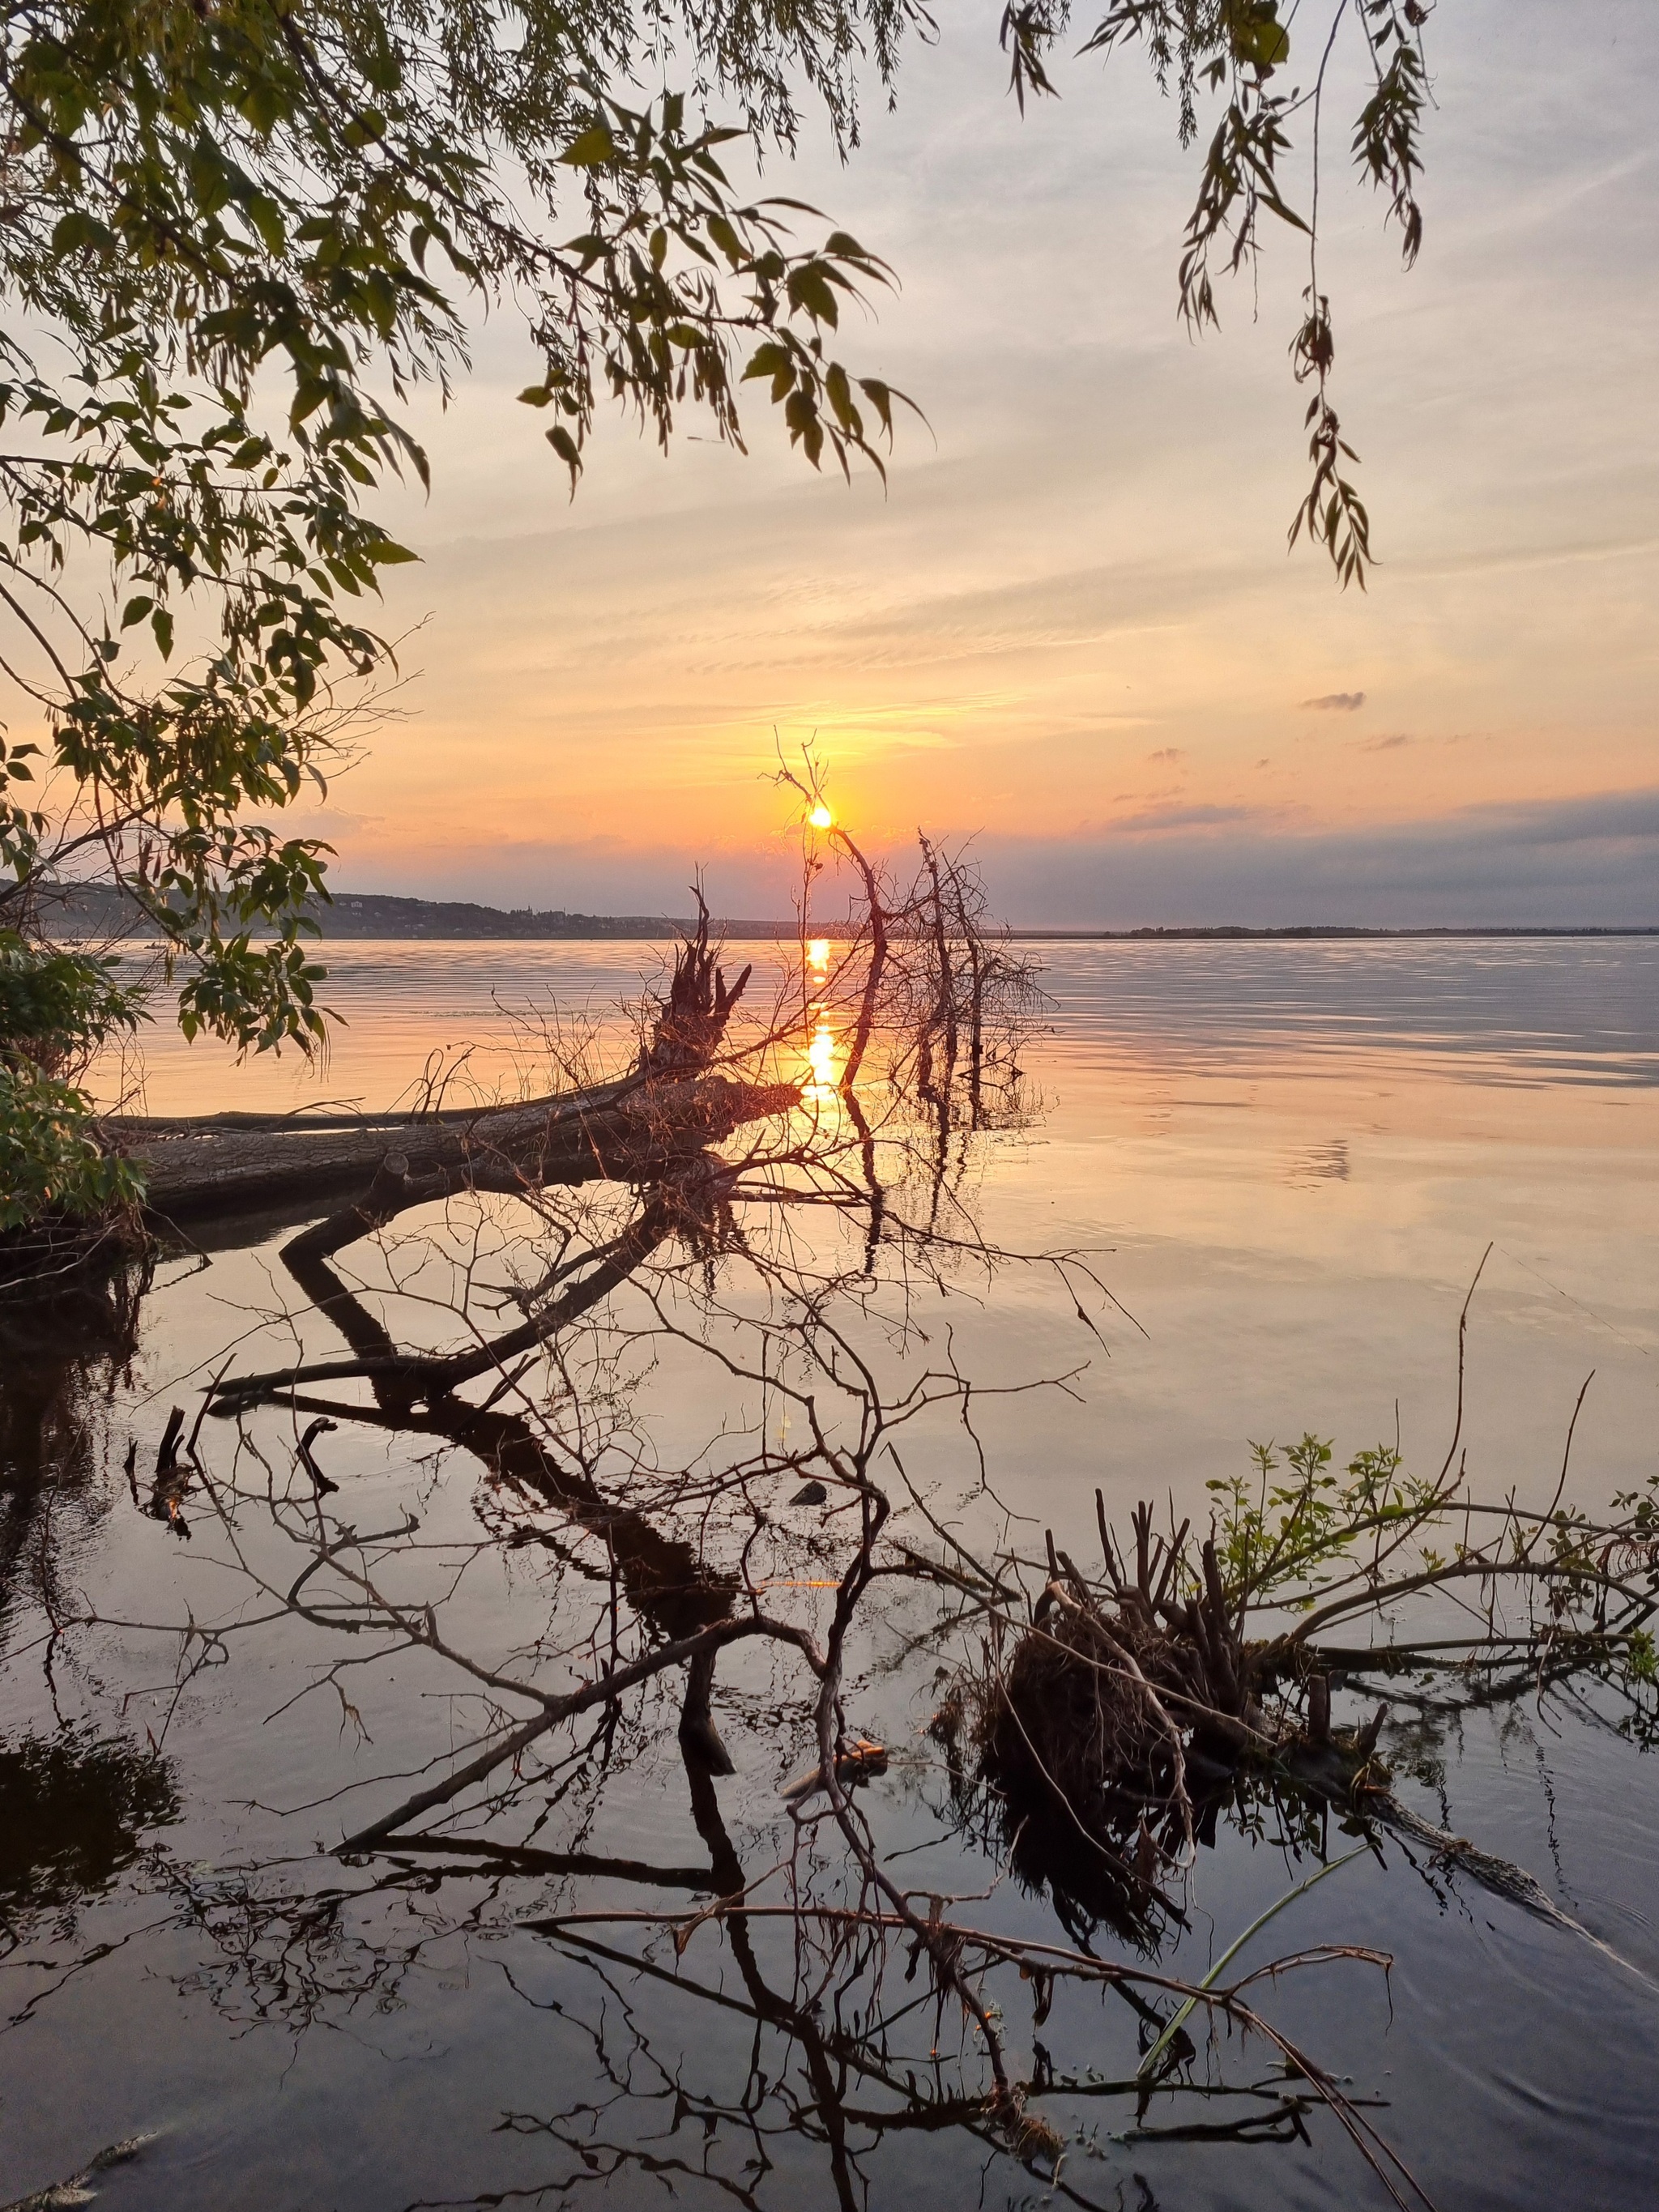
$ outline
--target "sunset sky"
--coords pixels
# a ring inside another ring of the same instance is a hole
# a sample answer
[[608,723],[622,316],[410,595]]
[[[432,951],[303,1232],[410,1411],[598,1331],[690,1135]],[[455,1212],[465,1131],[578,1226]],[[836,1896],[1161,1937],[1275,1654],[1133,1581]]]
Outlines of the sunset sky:
[[1655,437],[1659,256],[1659,13],[1648,0],[1449,0],[1431,16],[1426,245],[1406,275],[1376,198],[1341,161],[1357,101],[1349,76],[1331,106],[1323,265],[1339,343],[1334,398],[1358,452],[1380,562],[1368,593],[1339,592],[1322,555],[1284,550],[1304,474],[1302,404],[1286,362],[1305,261],[1288,232],[1268,237],[1255,320],[1249,279],[1223,295],[1224,328],[1194,347],[1175,324],[1175,267],[1196,171],[1135,56],[1066,64],[1060,100],[1018,115],[996,46],[997,8],[945,9],[938,46],[910,48],[894,115],[870,100],[865,146],[841,172],[811,115],[799,165],[770,164],[766,187],[814,200],[893,264],[903,289],[844,331],[842,356],[913,393],[931,427],[902,426],[889,483],[813,477],[750,386],[748,459],[694,440],[661,458],[622,423],[606,425],[573,505],[533,414],[512,401],[535,363],[507,318],[479,331],[477,374],[446,416],[424,419],[435,488],[392,516],[423,565],[399,572],[390,626],[424,625],[405,647],[404,713],[319,813],[342,887],[605,911],[681,911],[697,863],[719,912],[757,915],[787,910],[787,810],[764,778],[775,750],[816,736],[838,809],[874,848],[927,827],[976,841],[996,908],[1016,923],[1659,921],[1659,477]]

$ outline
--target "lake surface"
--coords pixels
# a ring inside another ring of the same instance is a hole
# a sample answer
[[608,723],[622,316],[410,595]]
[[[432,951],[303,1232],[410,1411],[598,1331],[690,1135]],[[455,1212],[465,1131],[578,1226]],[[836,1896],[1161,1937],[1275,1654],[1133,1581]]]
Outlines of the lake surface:
[[[604,1789],[578,1764],[547,1783],[537,1840],[583,1866],[534,1878],[407,1858],[343,1872],[331,1852],[354,1812],[388,1807],[478,1720],[420,1661],[337,1688],[291,1618],[258,1626],[283,1570],[276,1535],[230,1532],[197,1497],[189,1541],[142,1510],[125,1457],[149,1470],[166,1420],[232,1352],[249,1370],[334,1343],[285,1288],[268,1240],[163,1265],[141,1304],[136,1347],[64,1387],[70,1346],[13,1338],[5,1383],[3,1741],[42,1743],[67,1719],[105,1741],[165,1742],[179,1802],[125,1863],[63,1847],[50,1910],[0,1886],[21,1939],[0,1970],[0,2204],[72,2174],[102,2145],[155,2130],[155,2142],[96,2181],[113,2212],[516,2204],[998,2207],[1049,2202],[1178,2212],[1388,2203],[1328,2112],[1241,2136],[1226,2104],[1142,2116],[1112,2087],[1135,2070],[1133,2016],[1066,1994],[1039,2036],[1057,2083],[1042,2110],[1072,2147],[1051,2185],[963,2126],[893,2120],[894,2094],[854,2075],[813,2088],[717,1929],[677,1953],[619,1928],[584,1952],[516,1924],[545,1911],[638,1906],[637,1865],[708,1867],[709,1840],[659,1706],[648,1698],[603,1751]],[[1249,1440],[1333,1437],[1339,1458],[1398,1434],[1409,1466],[1437,1468],[1454,1425],[1459,1308],[1490,1247],[1469,1316],[1463,1439],[1481,1490],[1548,1499],[1587,1375],[1571,1453],[1576,1493],[1599,1503],[1659,1468],[1659,939],[1053,945],[1036,947],[1052,1009],[1023,1054],[1032,1111],[963,1155],[956,1188],[985,1237],[1012,1252],[1075,1255],[1108,1292],[1086,1330],[1051,1265],[965,1276],[889,1354],[897,1374],[949,1358],[984,1388],[971,1447],[956,1422],[920,1425],[904,1452],[908,1477],[974,1542],[1003,1527],[1096,1557],[1095,1487],[1117,1517],[1142,1496],[1203,1510],[1206,1480],[1243,1470]],[[1432,1820],[1519,1862],[1619,1959],[1390,1849],[1348,1866],[1296,1905],[1260,1952],[1333,1942],[1388,1952],[1390,1977],[1353,1960],[1285,1977],[1261,2006],[1345,2083],[1443,2211],[1659,2202],[1659,1763],[1559,1698],[1433,1727],[1399,1708],[1389,1737],[1401,1792]],[[325,995],[346,1019],[320,1073],[151,1041],[144,1096],[152,1112],[391,1103],[433,1066],[451,1103],[544,1088],[549,1046],[594,1067],[626,1053],[648,945],[341,945]],[[910,1884],[988,1895],[978,1922],[1066,1940],[1045,1896],[1021,1890],[954,1817],[928,1722],[934,1656],[896,1656],[925,1606],[901,1590],[860,1651],[852,1721],[895,1754],[860,1801]],[[469,1560],[452,1617],[483,1641],[533,1642],[555,1598],[515,1552],[478,1557],[478,1468],[433,1438],[345,1425],[317,1447],[367,1528],[419,1509],[423,1541]],[[714,1787],[746,1876],[780,1854],[780,1783],[810,1759],[773,1661],[722,1662],[717,1715],[738,1771]],[[1308,1868],[1285,1838],[1222,1829],[1193,1870],[1188,1926],[1164,1961],[1191,1977]],[[721,1423],[721,1389],[670,1363],[653,1382],[652,1452],[686,1464]],[[246,1425],[258,1466],[292,1462],[294,1417],[267,1409]],[[1224,2042],[1215,2063],[1235,2086],[1268,2079],[1270,2053]],[[754,1921],[757,1972],[789,1987],[789,1939]],[[558,1571],[603,1586],[606,1552],[575,1529]],[[228,1464],[231,1425],[210,1424],[210,1449]],[[1042,2074],[1024,2014],[1009,2036]],[[417,1310],[424,1278],[386,1286]],[[54,1644],[53,1620],[99,1618]]]

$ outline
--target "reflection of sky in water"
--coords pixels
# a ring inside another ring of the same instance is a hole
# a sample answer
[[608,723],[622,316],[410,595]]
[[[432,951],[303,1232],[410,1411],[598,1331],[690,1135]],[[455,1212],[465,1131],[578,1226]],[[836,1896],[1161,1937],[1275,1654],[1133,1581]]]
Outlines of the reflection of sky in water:
[[1230,1069],[1297,1057],[1350,1060],[1354,1054],[1428,1054],[1459,1059],[1458,1080],[1526,1082],[1565,1079],[1598,1083],[1659,1084],[1659,939],[1614,939],[1442,940],[1076,945],[1042,947],[1047,987],[1059,1004],[1060,1026],[1079,1051],[1155,1050],[1170,1059]]
[[[1442,1302],[1495,1238],[1487,1293],[1509,1282],[1540,1327],[1575,1313],[1609,1353],[1626,1338],[1650,1346],[1658,1291],[1659,939],[1309,943],[1048,943],[1035,946],[1054,1008],[1021,1055],[1045,1109],[1027,1133],[994,1139],[971,1179],[988,1225],[1012,1244],[1110,1244],[1113,1289],[1159,1314],[1159,1363],[1201,1356],[1206,1402],[1231,1436],[1270,1415],[1258,1402],[1275,1370],[1305,1395],[1325,1373],[1350,1387],[1358,1359],[1391,1397],[1415,1373],[1439,1400],[1449,1341]],[[639,943],[341,945],[322,995],[346,1018],[321,1077],[266,1058],[237,1069],[226,1054],[159,1030],[149,1046],[151,1110],[299,1105],[309,1098],[392,1100],[434,1048],[474,1047],[462,1085],[520,1084],[513,1012],[555,1003],[622,1040],[632,1035],[621,1011],[663,960],[663,948]],[[844,1047],[811,988],[839,948],[810,939],[800,1075],[827,1104]],[[758,945],[749,1003],[768,1014],[784,969],[769,946]],[[1111,1386],[1121,1400],[1148,1354],[1117,1346]],[[1412,1285],[1411,1313],[1389,1314]]]
[[[1489,1397],[1492,1439],[1526,1456],[1592,1365],[1600,1367],[1582,1427],[1632,1475],[1650,1461],[1659,1284],[1659,939],[1304,943],[1040,944],[1050,1024],[1021,1054],[1045,1108],[1029,1132],[992,1139],[968,1181],[988,1229],[1012,1245],[1109,1247],[1103,1271],[1152,1340],[1128,1332],[1090,1385],[1109,1409],[1108,1429],[1058,1430],[1033,1482],[1100,1478],[1103,1448],[1114,1466],[1156,1468],[1164,1483],[1243,1437],[1306,1422],[1391,1427],[1395,1397],[1437,1419],[1449,1389],[1455,1305],[1488,1240],[1493,1242],[1477,1328],[1490,1338],[1470,1388]],[[153,1110],[296,1105],[309,1097],[392,1099],[434,1048],[477,1043],[467,1073],[486,1088],[513,1070],[511,1009],[553,1001],[626,1032],[619,1011],[663,954],[643,943],[340,945],[324,996],[348,1018],[320,1079],[266,1060],[244,1067],[163,1032],[150,1050]],[[1023,1339],[1019,1295],[999,1293],[993,1356],[1030,1373],[1052,1364],[1046,1305]],[[802,1073],[829,1104],[842,1048],[808,981]],[[758,945],[750,1004],[769,1011],[783,970]],[[836,946],[809,940],[808,969],[828,968]]]
[[[1045,1109],[1029,1133],[994,1139],[969,1182],[988,1227],[1011,1244],[1110,1246],[1109,1283],[1153,1334],[1117,1345],[1103,1376],[1115,1435],[1164,1467],[1189,1421],[1213,1444],[1299,1418],[1338,1420],[1363,1376],[1390,1422],[1395,1393],[1440,1405],[1449,1378],[1450,1298],[1494,1239],[1483,1296],[1487,1321],[1511,1312],[1516,1391],[1496,1390],[1493,1419],[1531,1447],[1522,1404],[1545,1422],[1599,1359],[1587,1422],[1601,1402],[1625,1458],[1640,1457],[1648,1428],[1612,1410],[1629,1377],[1656,1381],[1659,1253],[1659,939],[1430,942],[1044,944],[1036,947],[1054,1011],[1022,1055]],[[320,1079],[266,1059],[237,1071],[227,1056],[160,1032],[149,1049],[153,1110],[298,1105],[308,1097],[392,1099],[434,1048],[477,1044],[466,1075],[484,1088],[514,1076],[512,1010],[553,1002],[627,1036],[621,1012],[663,952],[639,943],[340,945],[324,996],[347,1018]],[[837,948],[811,940],[801,1074],[828,1104],[842,1046],[810,987]],[[782,965],[760,945],[750,1003],[769,1010]],[[1004,1314],[997,1344],[1012,1351],[1020,1333]],[[1034,1340],[1020,1353],[1042,1369],[1048,1347]],[[1168,1419],[1171,1393],[1186,1400],[1183,1420]]]
[[[975,1400],[975,1425],[1015,1542],[1037,1549],[1044,1525],[1083,1562],[1096,1559],[1095,1486],[1116,1519],[1147,1495],[1203,1516],[1205,1480],[1243,1468],[1247,1437],[1330,1435],[1340,1458],[1399,1429],[1411,1469],[1437,1469],[1452,1424],[1458,1306],[1484,1249],[1493,1246],[1471,1318],[1464,1437],[1480,1489],[1552,1490],[1575,1394],[1595,1369],[1574,1440],[1575,1482],[1589,1496],[1639,1481],[1655,1465],[1659,1297],[1659,940],[1510,945],[1043,946],[1053,1028],[1022,1055],[1048,1108],[1026,1132],[993,1139],[961,1185],[989,1234],[1029,1250],[1079,1248],[1140,1328],[1090,1298],[1107,1346],[1084,1330],[1050,1270],[963,1278],[963,1298],[919,1301],[916,1360],[951,1360],[987,1386],[1067,1374],[1066,1391]],[[64,2171],[55,2104],[95,2143],[178,2112],[178,2145],[123,2188],[136,2207],[220,2212],[228,2170],[250,2179],[236,2203],[335,2202],[388,2207],[497,2186],[543,2195],[545,2138],[503,2132],[499,2112],[550,2109],[555,2081],[602,2100],[557,1962],[521,1939],[512,1950],[455,1954],[368,2034],[234,2043],[207,2005],[181,2006],[137,1947],[68,1994],[85,2008],[53,2045],[13,2037],[0,2057],[0,2088],[33,2146],[29,2173]],[[1636,2203],[1653,2154],[1651,1996],[1596,1954],[1477,1895],[1448,1904],[1403,1868],[1363,1863],[1300,1904],[1286,1943],[1370,1942],[1396,1958],[1390,1990],[1289,1977],[1264,2008],[1389,2104],[1377,2118],[1452,2206]],[[507,1008],[554,994],[603,1017],[636,993],[648,946],[343,946],[326,994],[350,1019],[320,1080],[260,1064],[242,1072],[163,1038],[153,1055],[152,1104],[175,1109],[397,1092],[431,1048],[477,1040],[481,1082],[510,1066]],[[1659,1973],[1650,1901],[1659,1765],[1588,1730],[1553,1734],[1528,1709],[1502,1739],[1477,1722],[1448,1759],[1449,1823],[1536,1872],[1650,1974]],[[188,1856],[240,1866],[264,1799],[304,1802],[338,1833],[337,1790],[370,1769],[416,1772],[450,1753],[434,1705],[381,1698],[368,1751],[261,1678],[257,1706],[222,1702],[174,1739],[204,1775]],[[191,1370],[273,1296],[270,1249],[167,1273],[152,1302],[135,1420],[148,1451]],[[1367,2185],[1320,2131],[1318,2153],[1157,2148],[1157,2203],[1196,2212],[1360,2202]],[[677,1866],[697,1855],[671,1751],[668,1765],[620,1774],[592,1845]],[[1232,1846],[1201,1861],[1188,1966],[1197,1970],[1294,1878],[1281,1852]],[[733,1831],[776,1820],[778,1765],[737,1702],[769,1709],[775,1680],[734,1653],[721,1670],[739,1772],[720,1787]],[[978,1487],[978,1449],[955,1420],[905,1431],[904,1471],[979,1542],[1004,1527]],[[987,1863],[957,1857],[900,1761],[867,1801],[920,1887],[984,1888]],[[943,2206],[984,2195],[977,2148],[942,2132],[918,2165],[885,2167],[871,2199]],[[858,1680],[854,1721],[920,1759],[934,1686],[875,1671]],[[408,1460],[408,1439],[346,1425],[327,1438],[328,1465],[374,1509]],[[114,1518],[100,1558],[107,1620],[144,1615],[157,1557]],[[725,1370],[675,1376],[669,1449],[698,1449],[728,1410]],[[717,2078],[719,2016],[662,2013],[665,2047]],[[471,1479],[434,1486],[426,1532],[472,1533]],[[487,1580],[460,1600],[479,1646],[502,1630]],[[1060,2015],[1056,2052],[1091,2063],[1093,2027]],[[833,2201],[816,2168],[765,2204]],[[742,2022],[726,2056],[739,2084],[754,2062]],[[982,1913],[1036,1912],[1006,1883]],[[632,2001],[650,2022],[668,1998],[640,1984]],[[1109,2079],[1128,2064],[1115,2044],[1099,2053]],[[1437,1820],[1437,1793],[1401,1784]],[[1094,2201],[1119,2201],[1115,2168]]]

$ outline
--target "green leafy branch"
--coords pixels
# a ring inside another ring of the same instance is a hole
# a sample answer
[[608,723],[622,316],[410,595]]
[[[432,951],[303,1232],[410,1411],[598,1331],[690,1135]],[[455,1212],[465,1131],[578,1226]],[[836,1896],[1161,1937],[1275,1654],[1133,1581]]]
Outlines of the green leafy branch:
[[[325,845],[277,835],[267,821],[326,776],[357,692],[396,669],[394,650],[367,611],[389,569],[413,557],[369,512],[374,489],[398,472],[428,481],[428,461],[399,416],[420,384],[445,394],[466,362],[465,304],[510,302],[543,356],[526,401],[552,412],[546,439],[574,484],[599,403],[618,401],[666,443],[688,404],[741,447],[737,388],[748,380],[769,386],[790,441],[811,460],[883,466],[899,395],[836,357],[844,307],[890,281],[890,271],[842,231],[799,244],[787,225],[812,213],[787,200],[738,204],[718,155],[742,131],[690,124],[679,94],[635,111],[609,90],[629,77],[641,27],[599,0],[556,9],[529,0],[513,16],[349,0],[301,11],[276,0],[29,0],[0,31],[0,92],[9,130],[0,170],[0,278],[9,309],[0,339],[0,668],[41,711],[47,733],[0,750],[0,916],[31,927],[45,887],[94,872],[123,889],[164,940],[183,1025],[258,1051],[322,1039],[321,971],[304,947],[325,890]],[[813,84],[844,143],[857,137],[850,64],[863,22],[883,72],[919,10],[908,0],[794,14],[716,3],[686,18],[694,75],[735,94],[750,131],[793,137],[794,84]],[[108,605],[88,605],[84,580],[102,571]],[[567,238],[570,201],[586,201],[586,228]]]
[[[1178,277],[1178,313],[1192,333],[1219,322],[1212,265],[1223,247],[1227,274],[1255,269],[1262,247],[1261,218],[1268,217],[1305,240],[1310,263],[1304,315],[1289,349],[1296,381],[1315,386],[1305,416],[1312,477],[1287,533],[1291,548],[1304,536],[1325,548],[1341,585],[1364,585],[1373,556],[1368,514],[1347,470],[1358,458],[1346,439],[1328,390],[1334,355],[1329,300],[1319,280],[1320,118],[1328,71],[1350,0],[1333,0],[1318,47],[1318,63],[1310,87],[1279,92],[1271,82],[1291,59],[1291,27],[1279,18],[1279,0],[1114,0],[1080,51],[1109,56],[1133,42],[1141,45],[1160,89],[1177,100],[1179,142],[1186,148],[1197,139],[1203,100],[1219,95],[1226,104],[1203,155],[1194,210],[1186,228]],[[1416,262],[1425,225],[1418,190],[1423,166],[1423,129],[1430,93],[1421,34],[1430,10],[1420,0],[1354,0],[1352,19],[1364,41],[1374,88],[1359,112],[1351,148],[1358,171],[1389,198],[1389,220],[1399,227],[1405,266]],[[1016,57],[1023,83],[1051,89],[1042,72],[1042,47],[1059,30],[1036,15],[1026,27],[1035,53]],[[1306,212],[1286,191],[1283,179],[1297,147],[1293,125],[1310,124]]]

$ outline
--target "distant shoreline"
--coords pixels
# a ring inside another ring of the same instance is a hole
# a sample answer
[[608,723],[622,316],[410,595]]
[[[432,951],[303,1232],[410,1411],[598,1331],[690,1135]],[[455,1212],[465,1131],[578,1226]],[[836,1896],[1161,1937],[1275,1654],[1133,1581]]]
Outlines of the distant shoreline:
[[1127,930],[1082,930],[1061,928],[1010,929],[1008,935],[1018,941],[1111,942],[1148,941],[1267,941],[1340,940],[1642,938],[1659,936],[1659,925],[1576,925],[1518,924],[1375,927],[1341,925],[1290,925],[1271,927],[1237,926],[1143,927]]
[[[557,910],[502,909],[470,902],[443,902],[343,891],[315,914],[324,943],[356,940],[434,942],[665,941],[690,933],[693,918],[663,915],[596,915]],[[1392,927],[1335,924],[1249,927],[1239,925],[1146,926],[1132,928],[1019,927],[1009,931],[1018,942],[1180,942],[1641,938],[1659,936],[1659,925],[1560,925],[1518,923],[1507,925],[1413,925]],[[138,917],[130,902],[102,885],[66,890],[50,914],[52,933],[66,937],[113,937],[131,932]],[[727,917],[713,922],[716,933],[728,940],[794,941],[799,934],[798,923]],[[836,925],[825,921],[818,929],[834,939]]]

